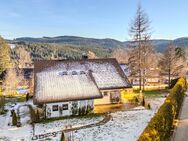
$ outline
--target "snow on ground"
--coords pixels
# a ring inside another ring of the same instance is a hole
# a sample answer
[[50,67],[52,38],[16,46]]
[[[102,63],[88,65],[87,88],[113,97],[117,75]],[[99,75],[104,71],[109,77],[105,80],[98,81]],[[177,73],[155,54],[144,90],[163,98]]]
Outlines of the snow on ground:
[[150,101],[151,106],[153,110],[145,110],[141,107],[140,106],[141,110],[136,109],[136,111],[123,111],[112,113],[112,120],[102,126],[79,130],[75,132],[73,132],[74,141],[107,141],[105,140],[112,141],[122,141],[126,140],[131,141],[136,141],[147,125],[150,120],[163,102],[165,98],[158,98]]
[[[35,124],[34,129],[29,123],[28,125],[29,120],[30,122],[29,111],[27,107],[21,107],[20,110],[21,122],[22,126],[18,128],[19,127],[12,126],[8,126],[8,123],[11,123],[10,112],[10,111],[4,116],[0,116],[0,141],[4,140],[19,141],[23,140],[26,141],[30,141],[34,134],[37,137],[43,134],[46,134],[52,138],[53,138],[54,141],[56,140],[58,141],[59,140],[61,136],[61,132],[57,132],[65,128],[65,126],[72,125],[72,127],[85,125],[93,123],[96,123],[102,120],[103,118],[102,116],[89,118],[76,118],[60,120],[48,123],[42,124]],[[19,104],[15,106],[14,109],[15,109],[21,104]],[[52,133],[51,135],[47,133]],[[4,121],[6,122],[1,122]]]
[[54,132],[55,130],[55,132],[66,128],[64,127],[70,125],[72,126],[72,128],[84,125],[87,125],[92,123],[96,123],[102,120],[104,118],[101,116],[98,117],[86,118],[78,118],[68,119],[55,121],[50,123],[40,124],[36,124],[35,127],[35,133],[38,134],[36,133],[40,134],[44,134],[50,132]]
[[[163,102],[165,98],[157,98],[146,101],[150,103],[152,110],[145,110],[142,106],[132,109],[134,111],[121,111],[112,113],[112,120],[105,124],[99,127],[88,128],[75,131],[72,132],[74,140],[77,141],[107,141],[105,140],[112,141],[125,141],[123,140],[135,141],[143,131],[154,114],[158,109]],[[40,135],[44,134],[50,138],[54,141],[59,141],[61,134],[59,131],[65,128],[65,126],[72,125],[72,127],[80,126],[89,124],[96,123],[102,120],[103,118],[102,116],[98,117],[88,118],[76,118],[60,120],[48,123],[42,124],[35,124],[34,131],[32,125],[28,124],[29,118],[29,114],[24,113],[28,113],[28,109],[25,107],[20,108],[21,120],[23,122],[22,127],[18,128],[14,126],[8,126],[8,124],[11,120],[9,111],[6,116],[0,116],[0,141],[22,141],[30,141],[33,136],[37,138],[36,141],[39,141]],[[15,106],[18,107],[18,105]]]
[[[17,126],[13,126],[7,125],[12,123],[12,118],[10,116],[10,110],[13,109],[16,111],[17,111],[17,108],[21,105],[28,104],[32,104],[32,101],[27,101],[29,102],[21,102],[13,106],[14,105],[9,105],[5,108],[9,110],[6,115],[0,116],[0,141],[3,140],[7,140],[11,139],[13,141],[19,141],[18,139],[22,138],[26,140],[29,140],[29,136],[33,135],[32,134],[32,129],[31,125],[28,124],[30,120],[30,116],[28,107],[20,107],[20,114],[22,126],[21,128],[15,127]],[[3,121],[5,122],[2,122]],[[1,139],[2,138],[4,139]]]

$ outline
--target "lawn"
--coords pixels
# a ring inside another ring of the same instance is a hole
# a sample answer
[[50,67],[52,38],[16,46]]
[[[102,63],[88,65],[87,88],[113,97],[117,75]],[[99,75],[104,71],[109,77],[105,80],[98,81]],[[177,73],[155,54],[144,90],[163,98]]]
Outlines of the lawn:
[[[165,95],[164,90],[145,90],[143,93],[146,99],[147,98],[154,98],[163,97]],[[139,92],[139,90],[133,90],[133,92],[138,94]]]

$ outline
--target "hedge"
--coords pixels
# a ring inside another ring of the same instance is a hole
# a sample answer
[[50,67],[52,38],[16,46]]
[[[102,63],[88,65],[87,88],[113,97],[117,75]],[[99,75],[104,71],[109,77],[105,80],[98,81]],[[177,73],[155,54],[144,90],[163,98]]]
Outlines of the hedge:
[[172,134],[173,124],[174,120],[178,117],[178,113],[179,113],[184,96],[184,92],[185,92],[187,88],[186,84],[186,80],[184,78],[180,78],[175,85],[171,90],[169,95],[168,96],[165,101],[151,120],[143,132],[140,136],[138,140],[139,141],[169,141]]

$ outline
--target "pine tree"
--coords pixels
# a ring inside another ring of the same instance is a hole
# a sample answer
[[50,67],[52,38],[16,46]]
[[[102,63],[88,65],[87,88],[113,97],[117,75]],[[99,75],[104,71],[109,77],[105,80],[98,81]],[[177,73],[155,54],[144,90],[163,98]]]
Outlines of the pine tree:
[[10,48],[3,38],[1,36],[0,39],[0,75],[3,71],[7,70],[5,69],[10,67],[10,63],[11,59],[10,56],[11,52]]

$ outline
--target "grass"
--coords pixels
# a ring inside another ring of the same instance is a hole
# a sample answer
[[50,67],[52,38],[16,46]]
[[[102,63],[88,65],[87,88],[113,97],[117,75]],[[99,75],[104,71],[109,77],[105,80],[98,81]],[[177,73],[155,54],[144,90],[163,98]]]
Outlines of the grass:
[[6,96],[5,99],[5,103],[12,103],[21,102],[25,102],[26,100],[26,96],[25,95],[22,95],[18,96]]
[[3,115],[7,113],[8,111],[9,110],[5,110],[1,111],[0,109],[0,115]]
[[106,115],[103,113],[89,113],[91,114],[83,115],[76,115],[61,117],[47,119],[43,119],[38,123],[44,123],[42,124],[48,123],[59,120],[71,119],[76,118],[80,119],[85,118],[92,118]]
[[[145,90],[143,93],[146,99],[147,98],[155,98],[164,96],[164,94],[162,90]],[[132,92],[136,93],[139,93],[139,90],[135,90]]]

